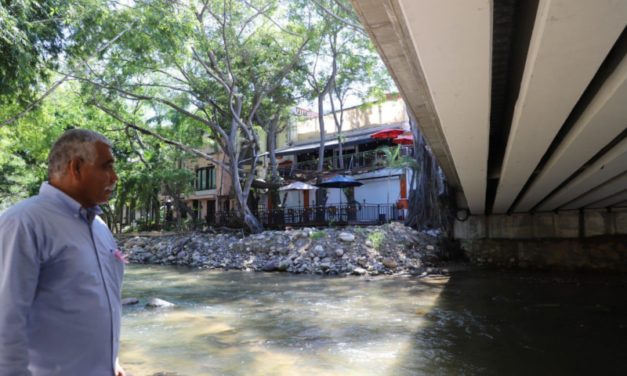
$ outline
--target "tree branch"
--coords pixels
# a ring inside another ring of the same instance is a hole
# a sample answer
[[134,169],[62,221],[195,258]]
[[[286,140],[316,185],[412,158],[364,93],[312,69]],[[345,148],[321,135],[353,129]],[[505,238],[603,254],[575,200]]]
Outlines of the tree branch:
[[265,14],[265,10],[261,10],[257,9],[254,5],[249,2],[245,0],[243,0],[244,4],[245,4],[251,8],[258,12],[258,13],[253,16],[257,16],[260,13],[267,19],[275,25],[278,29],[287,34],[294,36],[299,36],[299,34],[291,32],[287,30],[280,25],[272,18]]
[[0,125],[0,127],[10,124],[24,116],[51,94],[63,83],[68,80],[68,76],[66,76],[56,82],[39,98],[33,102],[28,105],[24,110],[12,117],[4,121]]
[[217,124],[201,117],[183,108],[168,100],[162,98],[151,96],[133,93],[120,88],[103,84],[84,77],[72,76],[77,79],[90,83],[93,85],[106,89],[116,91],[127,96],[127,99],[152,101],[161,103],[193,119],[198,121],[207,126],[216,133],[218,137],[223,137],[228,139],[228,137],[222,128]]
[[[317,0],[310,0],[315,4],[327,14],[331,16],[339,21],[361,33],[365,36],[367,36],[365,29],[361,26],[353,22],[352,21],[341,17],[324,6]],[[346,8],[342,6],[343,9],[346,10]]]
[[219,166],[228,172],[228,166],[204,152],[181,143],[162,136],[155,132],[139,126],[125,120],[114,111],[98,102],[92,102],[94,106],[115,119],[129,128],[139,131],[139,132],[156,138],[168,144],[205,159]]
[[[42,96],[33,102],[28,105],[24,110],[12,117],[0,123],[0,128],[10,124],[23,117],[57,89],[61,84],[68,80],[69,76],[65,75],[65,76],[52,85]],[[99,48],[95,51],[95,55],[99,54],[107,49],[120,38],[135,25],[135,21],[124,30],[119,33],[112,39]]]
[[270,7],[270,3],[266,5],[265,9],[259,9],[257,8],[253,5],[245,1],[244,2],[245,4],[257,12],[246,19],[241,27],[239,33],[238,31],[237,38],[239,39],[244,30],[248,24],[252,22],[255,18],[261,14],[265,16],[265,11]]

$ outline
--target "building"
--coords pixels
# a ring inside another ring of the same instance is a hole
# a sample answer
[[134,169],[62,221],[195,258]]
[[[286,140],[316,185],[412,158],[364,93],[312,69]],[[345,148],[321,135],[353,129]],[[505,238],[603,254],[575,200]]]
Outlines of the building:
[[[225,212],[230,212],[234,205],[231,195],[232,182],[227,172],[205,159],[199,157],[185,161],[184,166],[195,173],[193,192],[185,197],[185,201],[188,207],[192,212],[195,219],[211,224],[217,222],[216,213]],[[217,160],[222,161],[226,161],[226,156],[213,145],[208,145],[202,151],[207,153]]]
[[[318,116],[311,114],[292,124],[278,137],[276,154],[280,174],[287,182],[298,181],[313,183],[319,178],[328,178],[338,174],[349,175],[363,185],[347,189],[327,189],[325,206],[339,212],[357,210],[364,221],[399,219],[403,216],[403,209],[407,209],[408,185],[412,175],[409,169],[390,166],[382,147],[396,147],[393,137],[373,138],[376,134],[386,130],[398,130],[392,134],[409,133],[410,127],[409,120],[404,102],[398,95],[388,95],[387,99],[381,103],[371,104],[344,109],[341,142],[342,152],[340,157],[340,143],[333,114],[324,115],[325,135],[324,170],[322,174],[317,172],[319,160],[320,134]],[[288,215],[287,222],[294,222],[291,217],[297,217],[296,221],[308,218],[307,211],[318,206],[315,193],[312,189],[283,192],[281,206],[295,215]],[[402,155],[412,155],[413,143],[409,141],[409,145],[400,145]],[[351,216],[347,214],[345,216],[335,215],[340,222],[349,220]],[[411,140],[411,136],[405,136],[407,140]]]
[[[325,115],[325,140],[324,169],[322,174],[317,172],[320,137],[317,113],[303,109],[295,111],[296,118],[277,137],[276,153],[279,172],[286,184],[296,181],[315,183],[317,179],[325,179],[339,174],[351,176],[363,185],[347,189],[326,189],[326,200],[322,208],[316,202],[316,192],[306,190],[280,192],[280,203],[272,203],[271,195],[263,185],[269,162],[265,150],[261,151],[264,156],[256,174],[260,182],[249,203],[264,225],[303,224],[312,222],[317,217],[316,224],[324,224],[330,221],[343,222],[350,220],[385,221],[393,219],[401,219],[407,206],[408,185],[411,178],[410,169],[390,167],[386,160],[386,153],[380,149],[385,146],[397,148],[392,138],[372,138],[373,134],[385,130],[395,130],[394,134],[409,133],[409,120],[403,100],[397,95],[390,95],[384,102],[353,107],[344,110],[342,132],[342,158],[339,151],[340,146],[333,114]],[[194,190],[184,199],[194,218],[210,225],[227,224],[235,206],[229,174],[202,157],[186,160],[184,166],[195,173]],[[217,160],[226,162],[226,156],[214,146],[208,145],[203,150]],[[412,145],[400,145],[401,155],[412,155]],[[259,136],[265,141],[266,134]],[[316,210],[324,213],[312,214]]]

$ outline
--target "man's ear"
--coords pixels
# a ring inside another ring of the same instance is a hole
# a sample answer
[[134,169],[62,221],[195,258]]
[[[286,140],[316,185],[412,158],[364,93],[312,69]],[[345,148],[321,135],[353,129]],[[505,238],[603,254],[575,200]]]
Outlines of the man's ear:
[[74,158],[69,161],[68,166],[68,175],[75,179],[80,179],[81,171],[82,166],[83,162],[81,158]]

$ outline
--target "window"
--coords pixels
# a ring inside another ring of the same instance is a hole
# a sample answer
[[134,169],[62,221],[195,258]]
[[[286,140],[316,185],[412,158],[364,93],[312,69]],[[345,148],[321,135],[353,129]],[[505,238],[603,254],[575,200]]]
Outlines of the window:
[[215,169],[214,165],[209,167],[202,168],[196,169],[196,190],[198,191],[203,190],[216,189]]

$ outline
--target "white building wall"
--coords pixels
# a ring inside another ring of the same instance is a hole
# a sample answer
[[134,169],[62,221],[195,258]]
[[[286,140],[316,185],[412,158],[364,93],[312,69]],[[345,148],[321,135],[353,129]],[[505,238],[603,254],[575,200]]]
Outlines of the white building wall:
[[355,188],[355,197],[357,201],[363,204],[365,199],[365,204],[394,204],[401,198],[400,185],[400,180],[403,173],[406,173],[407,193],[407,197],[409,193],[411,178],[411,169],[382,169],[368,173],[352,176],[365,185]]
[[[364,174],[352,176],[357,180],[363,183],[363,185],[355,188],[355,200],[362,204],[396,204],[401,197],[400,180],[404,172],[406,174],[407,192],[408,197],[412,173],[410,169],[383,169]],[[348,201],[341,188],[327,188],[327,206],[341,203],[345,205]],[[291,207],[304,206],[304,195],[303,191],[288,191],[285,201],[284,207]],[[315,206],[316,191],[312,189],[309,193],[309,206]],[[281,192],[280,198],[283,202],[285,192]]]
[[393,176],[388,177],[362,181],[365,185],[355,188],[355,197],[358,202],[368,204],[392,204],[397,202],[400,198],[400,176]]

